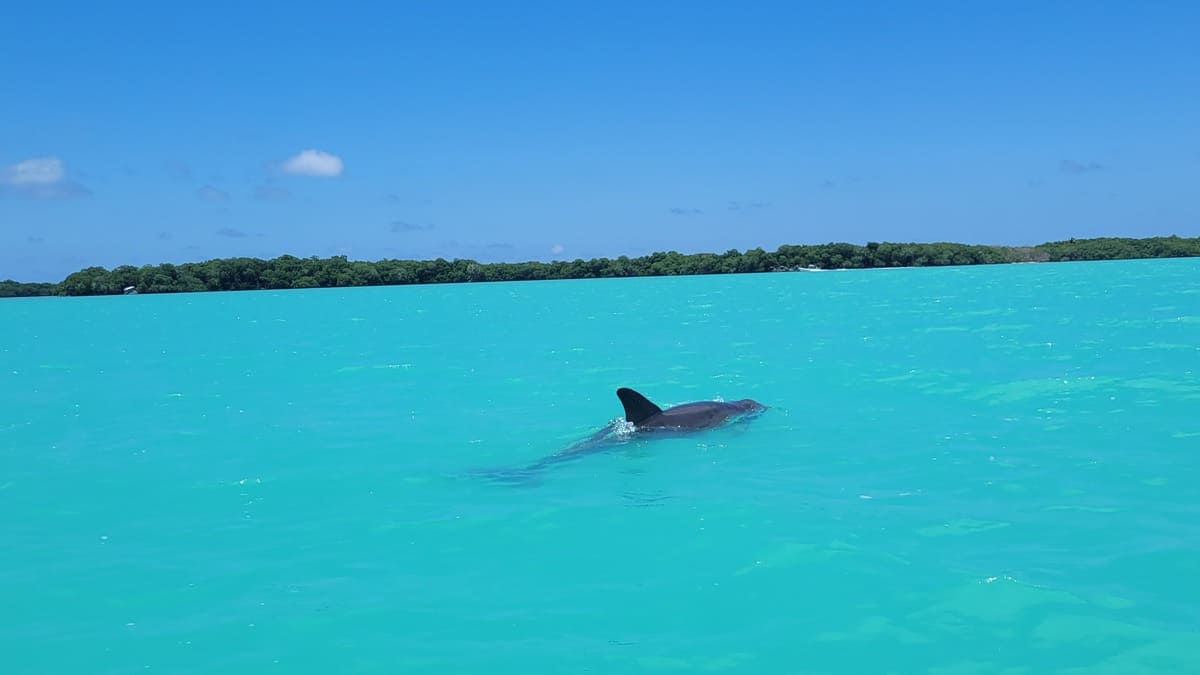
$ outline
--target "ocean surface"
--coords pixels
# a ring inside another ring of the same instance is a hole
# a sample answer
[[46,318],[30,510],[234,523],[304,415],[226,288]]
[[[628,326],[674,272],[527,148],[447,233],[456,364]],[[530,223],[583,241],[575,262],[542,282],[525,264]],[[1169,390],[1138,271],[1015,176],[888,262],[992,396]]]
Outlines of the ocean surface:
[[[1058,264],[0,301],[0,673],[244,673],[1064,673],[1200,673],[1200,259]],[[615,389],[630,386],[663,406],[697,400],[753,398],[771,407],[755,420],[681,438],[616,437],[610,446],[508,483],[478,470],[521,467],[553,454],[622,417]]]

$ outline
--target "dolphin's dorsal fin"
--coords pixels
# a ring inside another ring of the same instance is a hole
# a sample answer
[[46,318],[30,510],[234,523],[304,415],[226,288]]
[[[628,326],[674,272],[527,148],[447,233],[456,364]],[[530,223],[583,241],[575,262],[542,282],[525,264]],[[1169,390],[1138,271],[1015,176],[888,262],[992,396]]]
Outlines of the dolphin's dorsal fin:
[[639,424],[649,418],[662,412],[660,408],[639,393],[629,388],[619,388],[616,393],[624,408],[626,420],[635,425]]

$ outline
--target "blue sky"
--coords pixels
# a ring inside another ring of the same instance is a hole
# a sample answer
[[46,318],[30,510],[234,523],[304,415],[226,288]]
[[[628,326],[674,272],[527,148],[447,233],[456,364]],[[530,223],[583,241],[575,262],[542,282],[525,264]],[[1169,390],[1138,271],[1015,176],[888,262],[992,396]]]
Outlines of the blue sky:
[[404,3],[17,3],[6,7],[0,27],[0,71],[4,94],[0,132],[0,279],[57,280],[83,266],[179,262],[229,256],[346,255],[353,259],[460,257],[486,261],[641,255],[657,250],[712,251],[834,241],[946,241],[1021,245],[1070,237],[1200,235],[1200,3],[951,2],[825,3],[773,2],[526,2]]

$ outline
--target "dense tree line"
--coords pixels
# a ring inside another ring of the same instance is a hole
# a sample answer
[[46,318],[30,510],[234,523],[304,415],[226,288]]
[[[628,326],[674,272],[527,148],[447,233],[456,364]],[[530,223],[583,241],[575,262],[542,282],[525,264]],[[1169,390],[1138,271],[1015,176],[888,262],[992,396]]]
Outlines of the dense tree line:
[[58,294],[58,284],[50,283],[23,283],[10,280],[0,281],[0,298],[13,297],[42,296],[54,295]]
[[685,254],[669,251],[633,258],[624,257],[551,262],[481,263],[470,260],[383,260],[376,262],[350,261],[344,256],[299,258],[287,255],[272,259],[232,258],[193,263],[88,268],[72,274],[58,284],[21,284],[11,281],[0,282],[0,297],[27,295],[79,295],[118,294],[131,285],[141,293],[274,289],[472,282],[768,272],[809,268],[830,269],[961,265],[1200,256],[1200,239],[1173,236],[1141,239],[1123,238],[1074,239],[1028,247],[1009,247],[939,243],[869,243],[864,246],[841,243],[799,246],[785,245],[770,253],[760,248],[740,252]]

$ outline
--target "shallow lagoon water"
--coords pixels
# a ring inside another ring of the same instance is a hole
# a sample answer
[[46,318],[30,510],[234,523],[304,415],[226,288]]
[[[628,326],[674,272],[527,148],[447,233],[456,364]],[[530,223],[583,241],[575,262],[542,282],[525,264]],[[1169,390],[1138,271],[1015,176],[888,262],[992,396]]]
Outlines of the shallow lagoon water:
[[[1119,262],[0,301],[0,527],[0,664],[10,673],[528,672],[965,673],[1175,673],[1200,671],[1200,461],[1200,260]],[[753,422],[682,439],[638,441],[552,467],[520,486],[488,482],[472,470],[523,465],[560,450],[620,417],[619,386],[634,387],[661,405],[704,399],[754,398],[772,408]]]

